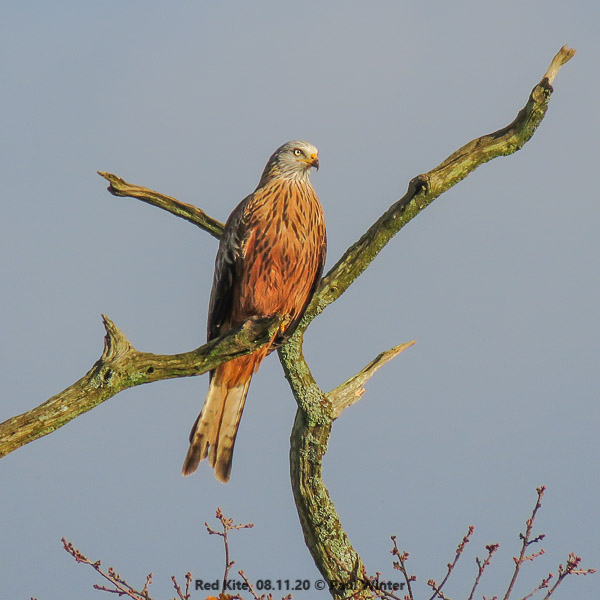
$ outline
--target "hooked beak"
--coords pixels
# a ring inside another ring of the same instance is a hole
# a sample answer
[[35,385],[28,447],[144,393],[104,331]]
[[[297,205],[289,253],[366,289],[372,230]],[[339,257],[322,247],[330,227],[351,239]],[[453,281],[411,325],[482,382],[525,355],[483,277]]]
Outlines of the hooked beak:
[[316,154],[311,154],[309,164],[313,167],[318,171],[319,167],[319,162],[318,155]]

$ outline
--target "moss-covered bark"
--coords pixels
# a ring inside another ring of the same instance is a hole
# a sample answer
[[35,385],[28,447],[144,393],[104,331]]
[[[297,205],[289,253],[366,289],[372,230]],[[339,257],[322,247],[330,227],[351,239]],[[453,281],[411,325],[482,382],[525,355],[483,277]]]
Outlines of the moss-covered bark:
[[125,389],[143,384],[166,379],[200,375],[227,361],[247,353],[269,342],[279,325],[280,318],[250,320],[235,330],[190,352],[172,355],[160,355],[137,351],[111,320],[103,316],[106,333],[102,356],[83,377],[63,391],[31,410],[0,423],[0,457],[34,440],[53,432],[81,414],[88,411]]

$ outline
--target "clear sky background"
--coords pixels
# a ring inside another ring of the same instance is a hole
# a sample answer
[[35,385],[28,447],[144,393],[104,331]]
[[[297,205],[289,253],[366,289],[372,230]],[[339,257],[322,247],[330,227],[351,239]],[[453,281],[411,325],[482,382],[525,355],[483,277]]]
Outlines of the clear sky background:
[[[439,199],[404,229],[344,296],[311,324],[306,336],[305,353],[319,384],[328,391],[355,373],[382,350],[415,338],[418,343],[374,376],[363,399],[336,421],[323,476],[348,533],[369,569],[399,582],[389,552],[392,533],[410,553],[418,598],[429,597],[426,580],[441,577],[469,523],[477,530],[447,594],[463,599],[486,543],[502,544],[480,593],[504,594],[522,530],[541,484],[549,487],[536,529],[546,534],[546,555],[523,569],[522,596],[572,551],[584,556],[584,566],[600,567],[599,468],[600,208],[597,185],[599,122],[600,6],[597,1],[413,2],[398,1],[210,2],[7,2],[3,3],[0,33],[2,179],[0,421],[32,408],[80,378],[101,355],[103,337],[100,312],[109,315],[139,350],[161,353],[183,352],[203,344],[216,241],[189,223],[135,200],[111,197],[96,170],[104,170],[194,204],[221,220],[255,187],[270,153],[287,139],[308,139],[320,149],[321,169],[311,177],[326,213],[329,239],[328,268],[404,190],[412,177],[433,167],[465,142],[510,123],[562,44],[577,48],[576,57],[560,71],[546,119],[521,152],[489,162]],[[232,556],[252,579],[317,579],[319,575],[303,542],[289,484],[288,447],[295,406],[276,356],[269,357],[253,381],[236,446],[231,483],[219,484],[205,463],[192,478],[180,477],[188,433],[205,397],[207,376],[158,383],[126,391],[56,432],[0,460],[0,598],[101,598],[91,587],[100,578],[62,551],[61,536],[141,587],[148,572],[154,572],[153,597],[173,597],[171,574],[213,580],[223,575],[222,545],[203,528],[219,505],[233,518],[256,526],[232,537]],[[559,598],[597,599],[598,576],[568,579]],[[299,600],[329,597],[313,590],[294,594]]]

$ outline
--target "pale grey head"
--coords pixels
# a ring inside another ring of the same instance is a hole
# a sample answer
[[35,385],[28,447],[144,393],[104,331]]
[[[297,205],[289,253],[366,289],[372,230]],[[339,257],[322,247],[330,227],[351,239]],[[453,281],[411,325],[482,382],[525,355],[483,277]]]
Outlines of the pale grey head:
[[313,144],[306,141],[294,140],[285,143],[276,150],[270,158],[263,172],[259,186],[274,178],[283,178],[307,181],[309,176],[309,172],[312,167],[319,169],[318,150]]

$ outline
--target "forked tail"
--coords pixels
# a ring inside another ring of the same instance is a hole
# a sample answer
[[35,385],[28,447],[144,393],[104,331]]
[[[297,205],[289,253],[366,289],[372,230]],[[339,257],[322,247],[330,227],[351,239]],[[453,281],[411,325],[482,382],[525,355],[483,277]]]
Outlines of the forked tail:
[[235,440],[246,397],[253,372],[260,361],[253,355],[248,355],[220,365],[216,370],[212,378],[203,408],[194,425],[190,434],[190,445],[181,471],[185,477],[196,470],[200,462],[208,456],[209,464],[214,468],[216,478],[226,484],[230,477]]

